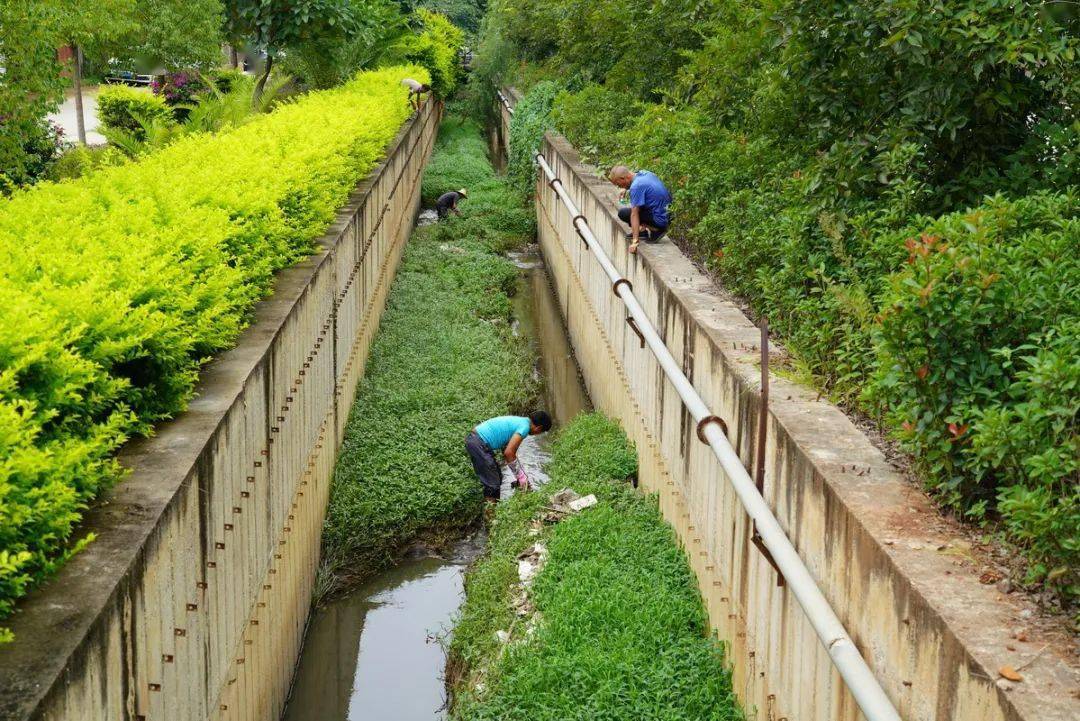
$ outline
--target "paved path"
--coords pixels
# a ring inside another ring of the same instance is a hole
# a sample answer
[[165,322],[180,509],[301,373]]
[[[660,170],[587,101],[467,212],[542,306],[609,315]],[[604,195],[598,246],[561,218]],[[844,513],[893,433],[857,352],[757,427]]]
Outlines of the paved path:
[[[97,97],[100,87],[92,85],[83,87],[83,99],[85,126],[88,145],[101,145],[106,143],[105,137],[97,132],[99,125],[97,114]],[[74,91],[69,89],[65,99],[58,112],[47,116],[50,120],[58,124],[64,130],[64,140],[71,142],[77,142],[77,124],[75,108]]]

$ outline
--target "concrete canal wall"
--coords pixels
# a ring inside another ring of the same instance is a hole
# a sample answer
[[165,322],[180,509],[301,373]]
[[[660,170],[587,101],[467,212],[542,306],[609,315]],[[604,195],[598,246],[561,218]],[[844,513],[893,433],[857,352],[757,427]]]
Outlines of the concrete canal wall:
[[309,610],[330,476],[346,419],[392,279],[419,208],[421,175],[434,144],[442,108],[428,102],[388,147],[387,157],[356,189],[311,258],[279,274],[274,295],[258,306],[256,319],[234,348],[203,369],[197,397],[183,415],[159,428],[154,438],[129,443],[120,459],[132,474],[86,516],[85,528],[98,539],[63,567],[55,579],[27,599],[11,622],[18,641],[0,648],[0,719],[154,720],[165,719],[276,719],[281,715]]
[[[979,582],[980,566],[957,529],[944,520],[926,497],[892,468],[883,455],[843,413],[806,387],[772,376],[767,422],[764,496],[853,639],[905,719],[913,721],[1063,721],[1079,718],[1077,662],[1067,638],[1038,632],[1024,621],[1032,612],[1019,595],[1007,595]],[[540,244],[594,406],[620,420],[640,452],[640,485],[659,495],[662,512],[675,528],[695,569],[714,629],[729,644],[735,687],[747,708],[763,721],[849,721],[862,716],[793,595],[778,584],[776,573],[751,541],[752,527],[710,449],[696,437],[696,426],[650,352],[643,349],[607,276],[574,230],[571,216],[546,182],[537,182],[536,199]],[[639,255],[630,255],[616,211],[616,189],[580,162],[577,152],[560,135],[548,134],[541,149],[611,259],[632,284],[634,292],[683,369],[709,405],[727,424],[728,436],[747,468],[753,469],[760,402],[759,330],[671,242],[642,246]],[[1002,665],[1019,666],[1034,658],[1017,685],[998,681]],[[507,138],[509,113],[502,108],[501,137]],[[1026,643],[1013,638],[1016,628],[1027,627]]]

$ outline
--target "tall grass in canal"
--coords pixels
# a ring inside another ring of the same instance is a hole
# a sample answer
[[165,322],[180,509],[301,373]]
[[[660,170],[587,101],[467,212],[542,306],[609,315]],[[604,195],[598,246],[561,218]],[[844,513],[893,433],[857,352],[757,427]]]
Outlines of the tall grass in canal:
[[476,423],[490,416],[526,410],[538,394],[525,342],[511,332],[511,298],[519,273],[501,253],[524,242],[530,229],[528,214],[517,204],[507,204],[508,192],[487,161],[485,146],[477,126],[449,121],[441,128],[439,143],[423,182],[427,202],[445,190],[468,187],[470,198],[459,205],[464,217],[417,229],[407,247],[349,419],[333,482],[324,532],[324,566],[319,591],[324,593],[345,581],[360,579],[390,562],[402,546],[423,534],[467,526],[478,517],[482,502],[480,488],[463,449],[464,436]]
[[[654,499],[638,495],[624,480],[636,470],[635,451],[619,428],[600,414],[581,415],[559,434],[548,470],[553,481],[540,493],[517,495],[500,505],[493,524],[488,552],[466,578],[467,600],[451,643],[450,679],[455,689],[454,718],[469,721],[624,719],[629,721],[728,720],[742,719],[718,643],[711,637],[696,583],[671,528],[662,520]],[[518,617],[511,605],[512,590],[518,580],[517,555],[536,541],[547,545],[549,556],[528,594],[536,612],[534,632],[526,632],[527,619]],[[530,530],[554,490],[569,486],[581,494],[595,493],[600,503],[530,536]],[[506,647],[496,638],[495,629],[509,630],[512,639]]]

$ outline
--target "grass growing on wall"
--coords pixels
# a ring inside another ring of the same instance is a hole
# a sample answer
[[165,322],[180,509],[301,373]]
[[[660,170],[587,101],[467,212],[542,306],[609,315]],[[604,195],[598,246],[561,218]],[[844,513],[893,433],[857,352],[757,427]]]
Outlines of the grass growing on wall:
[[324,534],[324,593],[346,580],[356,580],[386,565],[403,545],[427,531],[467,525],[478,517],[482,502],[480,488],[464,450],[464,436],[478,422],[494,415],[525,411],[537,393],[525,342],[511,334],[511,298],[518,276],[517,268],[500,253],[523,242],[528,228],[516,206],[507,205],[504,182],[493,173],[477,126],[448,121],[443,125],[436,151],[422,182],[427,202],[445,190],[468,186],[471,197],[459,205],[465,217],[418,229],[411,238],[394,284],[347,427],[334,477]]
[[[559,433],[548,470],[552,480],[542,492],[515,496],[499,506],[492,528],[488,552],[467,575],[465,605],[451,642],[451,679],[456,687],[454,718],[464,721],[499,720],[557,721],[596,719],[646,721],[733,720],[742,719],[718,643],[711,638],[696,583],[671,528],[662,520],[654,500],[635,493],[624,480],[636,469],[635,451],[619,427],[600,414],[581,415]],[[533,635],[504,648],[495,635],[496,629],[513,630],[518,639],[524,636],[510,604],[511,588],[517,581],[517,555],[537,540],[546,544],[550,555],[529,593],[541,620]],[[538,538],[529,535],[530,524],[555,490],[568,486],[598,496],[599,504],[544,530]]]
[[[275,272],[307,255],[357,181],[370,171],[408,115],[401,76],[427,77],[421,67],[398,67],[361,74],[337,90],[313,94],[228,133],[189,136],[139,162],[102,170],[77,181],[41,184],[0,203],[0,622],[12,612],[14,601],[64,561],[83,541],[72,544],[73,531],[88,503],[122,475],[112,455],[129,436],[149,434],[154,423],[182,411],[193,394],[199,367],[213,354],[231,346],[249,320],[253,305],[270,291]],[[10,639],[0,626],[0,642]]]

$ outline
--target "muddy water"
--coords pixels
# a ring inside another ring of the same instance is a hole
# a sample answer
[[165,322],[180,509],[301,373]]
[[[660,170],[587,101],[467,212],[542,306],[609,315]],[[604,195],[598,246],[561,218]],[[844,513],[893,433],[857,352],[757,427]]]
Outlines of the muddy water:
[[[432,721],[445,718],[444,653],[442,642],[463,599],[463,576],[468,564],[482,551],[485,538],[477,533],[438,555],[425,548],[413,548],[399,564],[370,580],[348,595],[313,611],[283,721]],[[555,298],[535,245],[510,256],[522,273],[515,301],[515,331],[530,340],[538,358],[535,372],[543,385],[544,402],[558,427],[590,406],[567,340]],[[518,453],[530,479],[540,486],[548,480],[543,468],[548,458],[546,436],[526,438]],[[502,495],[511,495],[510,474],[504,470]],[[435,221],[421,215],[421,225]]]
[[349,595],[316,610],[310,621],[289,702],[284,717],[285,721],[426,721],[445,718],[443,671],[446,659],[440,639],[447,632],[463,596],[463,576],[468,564],[479,555],[485,540],[479,533],[463,540],[439,556],[424,548],[411,549],[402,562],[365,583]]

